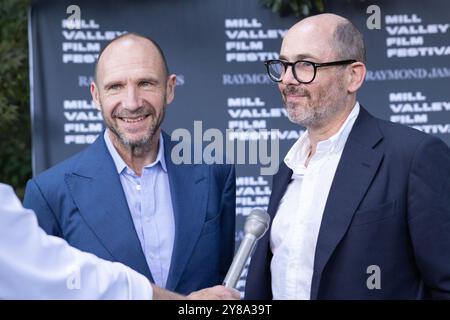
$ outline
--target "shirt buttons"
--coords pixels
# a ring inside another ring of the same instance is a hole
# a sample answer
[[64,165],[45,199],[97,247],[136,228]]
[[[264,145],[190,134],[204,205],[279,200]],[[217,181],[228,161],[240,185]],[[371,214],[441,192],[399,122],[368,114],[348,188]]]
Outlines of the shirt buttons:
[[136,190],[140,191],[141,189],[141,185],[136,185]]

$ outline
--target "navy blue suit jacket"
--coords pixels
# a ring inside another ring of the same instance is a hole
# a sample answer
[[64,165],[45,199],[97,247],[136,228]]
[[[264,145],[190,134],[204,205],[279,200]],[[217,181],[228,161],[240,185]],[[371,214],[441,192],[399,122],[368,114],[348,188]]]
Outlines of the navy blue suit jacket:
[[[101,134],[96,141],[81,152],[37,176],[28,182],[25,195],[24,206],[35,211],[40,225],[47,233],[64,238],[73,246],[96,255],[107,260],[120,262],[143,274],[152,282],[152,276],[141,247],[130,213],[117,171]],[[171,151],[174,145],[169,136],[164,134],[165,157],[167,165],[175,223],[175,238],[172,258],[166,288],[181,293],[189,293],[195,290],[219,284],[223,281],[234,254],[235,234],[235,176],[234,165],[175,165],[171,160]]]
[[[437,138],[407,127],[377,119],[362,108],[349,136],[335,174],[324,211],[315,252],[314,268],[311,289],[311,299],[401,299],[450,298],[450,148]],[[272,256],[269,239],[270,229],[258,244],[250,264],[245,293],[246,299],[272,299],[270,265]],[[273,219],[293,173],[283,162],[274,178],[268,211]],[[372,264],[380,267],[381,289],[368,289],[367,280],[373,273],[366,270]]]

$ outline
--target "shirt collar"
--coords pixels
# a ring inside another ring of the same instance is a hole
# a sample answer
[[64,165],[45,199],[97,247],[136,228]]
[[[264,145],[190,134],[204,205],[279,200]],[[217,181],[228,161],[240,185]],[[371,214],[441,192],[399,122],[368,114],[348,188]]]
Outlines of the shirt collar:
[[[104,130],[104,139],[108,150],[113,160],[117,171],[120,175],[125,169],[133,170],[129,168],[125,162],[117,151],[112,142],[110,138],[108,133],[109,129]],[[160,132],[159,144],[158,153],[155,161],[143,167],[148,168],[155,166],[160,163],[162,169],[167,173],[166,161],[165,163],[164,146],[164,141],[162,133]]]
[[[316,148],[316,152],[317,154],[329,152],[340,152],[343,148],[354,123],[355,122],[360,110],[360,106],[358,102],[356,102],[352,110],[338,132],[326,140],[319,142]],[[310,146],[309,134],[306,129],[288,152],[284,160],[285,164],[296,173],[300,173],[305,169],[304,164],[309,154]]]

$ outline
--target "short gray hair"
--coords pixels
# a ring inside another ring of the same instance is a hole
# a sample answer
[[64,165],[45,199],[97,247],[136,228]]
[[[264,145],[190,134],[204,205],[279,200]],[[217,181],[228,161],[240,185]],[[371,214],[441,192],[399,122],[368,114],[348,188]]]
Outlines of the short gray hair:
[[333,37],[333,42],[332,46],[336,53],[339,59],[353,59],[365,63],[366,61],[366,55],[364,41],[362,33],[358,30],[354,24],[347,20],[346,21],[338,23],[334,32]]

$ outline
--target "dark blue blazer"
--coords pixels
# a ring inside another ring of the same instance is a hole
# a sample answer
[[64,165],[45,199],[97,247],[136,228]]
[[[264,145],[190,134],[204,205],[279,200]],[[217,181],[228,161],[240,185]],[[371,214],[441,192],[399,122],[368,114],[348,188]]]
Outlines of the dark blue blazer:
[[[81,152],[28,181],[23,205],[35,211],[40,225],[47,233],[64,238],[73,246],[96,255],[107,260],[120,262],[143,274],[152,281],[152,276],[141,247],[130,213],[117,171],[101,134],[96,141]],[[175,223],[175,238],[172,258],[166,288],[184,294],[203,288],[219,284],[223,281],[234,254],[235,238],[235,171],[232,165],[175,165],[171,160],[171,151],[174,145],[169,136],[164,134],[165,157],[167,165]]]
[[[375,118],[362,108],[349,136],[335,174],[324,211],[315,252],[314,268],[311,289],[311,299],[401,299],[450,298],[450,148],[439,139],[410,128]],[[272,256],[269,240],[270,229],[258,244],[250,264],[245,293],[246,299],[272,299],[270,265]],[[273,219],[291,178],[292,172],[283,162],[274,178],[268,211]],[[366,269],[373,264],[380,267],[381,289],[369,289],[366,282],[373,272]]]

